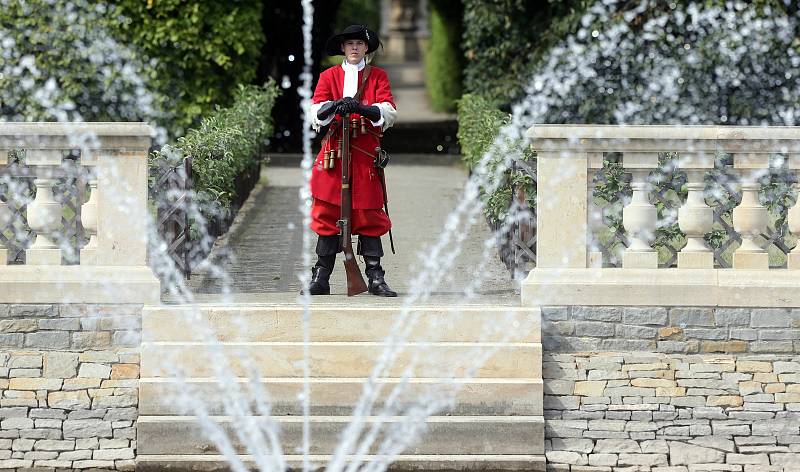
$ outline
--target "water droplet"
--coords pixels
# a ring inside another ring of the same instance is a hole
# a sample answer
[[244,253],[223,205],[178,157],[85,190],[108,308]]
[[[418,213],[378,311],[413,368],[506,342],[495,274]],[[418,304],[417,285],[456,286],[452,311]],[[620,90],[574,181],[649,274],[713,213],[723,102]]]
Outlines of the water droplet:
[[295,58],[296,57],[292,54],[291,53],[288,57],[289,62],[294,62]]
[[599,33],[600,34],[598,30],[593,30],[592,33],[592,37],[595,38],[599,37]]
[[287,89],[291,87],[291,81],[287,74],[282,77],[281,87],[285,89]]
[[441,152],[443,150],[443,146],[441,145],[437,145],[436,149]]

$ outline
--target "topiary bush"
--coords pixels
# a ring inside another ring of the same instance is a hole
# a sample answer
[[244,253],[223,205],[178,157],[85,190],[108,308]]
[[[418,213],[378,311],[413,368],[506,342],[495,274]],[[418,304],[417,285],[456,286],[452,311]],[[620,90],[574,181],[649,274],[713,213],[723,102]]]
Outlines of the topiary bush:
[[462,95],[462,76],[463,60],[460,47],[462,31],[462,5],[460,0],[431,0],[429,4],[430,10],[429,20],[430,28],[430,37],[425,56],[426,87],[430,97],[432,106],[435,111],[446,112],[454,111],[456,107],[456,100]]

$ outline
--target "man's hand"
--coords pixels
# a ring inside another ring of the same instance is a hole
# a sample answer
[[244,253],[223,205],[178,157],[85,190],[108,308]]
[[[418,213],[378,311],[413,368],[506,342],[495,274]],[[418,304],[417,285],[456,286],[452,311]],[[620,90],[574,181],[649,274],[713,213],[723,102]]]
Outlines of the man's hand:
[[384,150],[377,146],[376,151],[376,156],[373,163],[375,168],[384,169],[388,164],[390,159],[388,153]]
[[360,115],[365,117],[374,122],[378,122],[381,117],[381,113],[379,107],[372,105],[373,106],[363,105],[359,104],[356,110]]
[[359,105],[358,101],[352,97],[344,97],[339,101],[341,102],[337,109],[337,114],[342,115],[348,114],[352,113],[356,111]]
[[336,112],[338,108],[341,105],[342,99],[326,103],[322,106],[320,108],[317,113],[317,120],[323,121],[329,118],[332,114]]

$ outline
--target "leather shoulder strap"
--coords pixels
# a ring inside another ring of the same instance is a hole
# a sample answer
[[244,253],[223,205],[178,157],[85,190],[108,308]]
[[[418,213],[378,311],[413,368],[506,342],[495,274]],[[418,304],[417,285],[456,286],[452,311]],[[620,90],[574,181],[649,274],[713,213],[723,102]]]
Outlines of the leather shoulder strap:
[[361,83],[354,97],[355,99],[360,101],[362,92],[365,86],[367,80],[371,72],[371,65],[366,64],[364,70]]

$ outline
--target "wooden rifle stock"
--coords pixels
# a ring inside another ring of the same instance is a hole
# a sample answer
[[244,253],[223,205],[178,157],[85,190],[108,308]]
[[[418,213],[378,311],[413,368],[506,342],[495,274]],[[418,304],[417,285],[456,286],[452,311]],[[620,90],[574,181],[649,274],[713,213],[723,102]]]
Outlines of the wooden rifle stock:
[[342,150],[341,207],[341,217],[338,223],[340,230],[340,245],[345,257],[344,261],[347,283],[347,295],[352,296],[366,292],[368,288],[359,269],[352,247],[351,228],[351,213],[352,209],[351,180],[350,125],[350,114],[341,117],[343,125],[340,145]]

